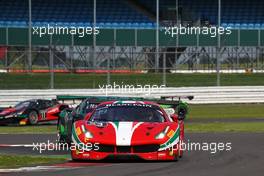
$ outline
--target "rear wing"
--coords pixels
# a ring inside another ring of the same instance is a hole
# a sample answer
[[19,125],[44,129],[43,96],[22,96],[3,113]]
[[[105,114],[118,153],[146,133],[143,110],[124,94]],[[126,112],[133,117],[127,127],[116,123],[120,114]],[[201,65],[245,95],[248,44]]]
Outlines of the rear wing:
[[142,97],[126,97],[110,96],[83,96],[67,95],[57,95],[56,97],[57,101],[63,101],[61,102],[68,101],[80,101],[88,99],[91,101],[101,103],[107,101],[117,100],[118,101],[123,101],[127,100],[134,101],[144,101],[144,98]]
[[61,101],[63,102],[68,101],[72,101],[73,103],[77,103],[75,102],[78,101],[88,100],[90,104],[99,104],[106,101],[147,101],[154,102],[162,106],[169,106],[175,108],[182,102],[181,99],[186,99],[191,100],[195,97],[191,96],[162,96],[159,98],[153,98],[135,97],[128,97],[110,96],[84,96],[66,95],[57,95],[57,101]]

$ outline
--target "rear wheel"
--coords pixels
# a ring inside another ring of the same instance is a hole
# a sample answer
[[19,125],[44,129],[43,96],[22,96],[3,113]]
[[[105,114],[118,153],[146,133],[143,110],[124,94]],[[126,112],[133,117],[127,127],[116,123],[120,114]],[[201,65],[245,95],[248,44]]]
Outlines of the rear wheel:
[[173,162],[174,161],[179,161],[179,155],[175,155],[174,158]]
[[38,123],[38,113],[35,111],[31,111],[29,114],[28,120],[29,118],[29,123],[32,125],[34,125]]
[[176,163],[179,159],[178,154],[176,157],[175,155],[174,161],[176,161]]

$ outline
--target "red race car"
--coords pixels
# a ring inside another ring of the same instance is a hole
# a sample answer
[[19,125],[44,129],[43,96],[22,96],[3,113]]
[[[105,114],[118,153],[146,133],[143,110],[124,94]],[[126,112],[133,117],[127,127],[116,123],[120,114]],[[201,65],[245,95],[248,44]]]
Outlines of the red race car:
[[147,160],[176,160],[183,155],[183,151],[180,146],[180,144],[183,140],[184,136],[184,119],[187,113],[188,108],[186,103],[184,103],[181,101],[161,101],[161,103],[157,103],[145,101],[111,101],[102,103],[96,107],[94,111],[86,115],[85,120],[81,120],[74,122],[72,130],[72,136],[71,155],[73,160],[99,160],[111,158],[139,158]]
[[57,120],[58,118],[59,113],[64,109],[68,107],[68,105],[58,103],[56,100],[55,100],[34,99],[31,100],[23,101],[19,103],[13,107],[6,108],[1,111],[0,114],[0,125],[7,125],[13,123],[18,123],[22,125],[29,124],[34,125],[38,123],[39,122],[43,122]]

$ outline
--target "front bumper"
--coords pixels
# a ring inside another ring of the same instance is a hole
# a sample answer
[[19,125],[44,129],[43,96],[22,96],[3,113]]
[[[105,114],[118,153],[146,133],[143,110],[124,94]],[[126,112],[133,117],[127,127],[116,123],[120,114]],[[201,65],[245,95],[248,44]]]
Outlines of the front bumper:
[[21,117],[13,115],[8,115],[10,116],[0,116],[0,125],[16,124],[18,124],[22,121],[26,119],[23,117]]
[[18,123],[20,121],[15,117],[10,117],[6,118],[5,116],[1,116],[0,119],[0,125],[6,125],[14,123]]
[[87,151],[71,150],[71,153],[72,159],[77,160],[95,160],[114,159],[134,159],[139,158],[145,160],[175,160],[178,156],[178,151],[176,150],[171,151],[169,150],[162,151],[148,152],[142,153],[141,151],[140,153],[128,152],[124,153],[120,152],[115,152],[111,153],[107,152],[102,152],[91,150],[92,151]]

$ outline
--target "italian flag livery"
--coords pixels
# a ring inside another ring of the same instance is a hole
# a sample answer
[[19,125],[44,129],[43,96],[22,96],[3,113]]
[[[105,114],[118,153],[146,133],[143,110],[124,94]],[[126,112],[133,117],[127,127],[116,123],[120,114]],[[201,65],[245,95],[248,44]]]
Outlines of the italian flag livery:
[[[182,155],[179,145],[183,138],[183,121],[173,121],[163,109],[159,105],[148,102],[107,102],[102,105],[97,107],[98,111],[95,110],[93,113],[84,120],[77,121],[73,124],[72,133],[72,145],[77,147],[73,147],[72,152],[72,158],[75,160],[99,160],[108,158],[129,157],[136,157],[147,160],[175,160]],[[144,118],[149,115],[149,111],[154,112],[150,118]],[[123,114],[127,115],[128,113],[127,119],[123,119]],[[139,118],[134,116],[140,113]],[[109,118],[107,121],[103,118]],[[113,117],[114,120],[108,120]],[[120,118],[115,118],[121,115]],[[140,116],[142,113],[144,116]]]

